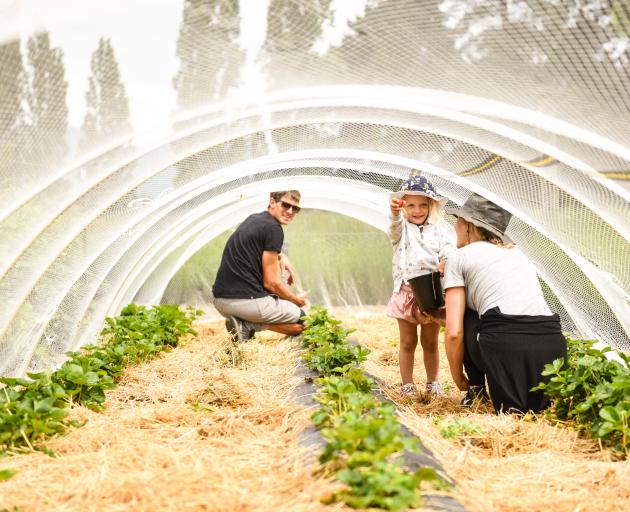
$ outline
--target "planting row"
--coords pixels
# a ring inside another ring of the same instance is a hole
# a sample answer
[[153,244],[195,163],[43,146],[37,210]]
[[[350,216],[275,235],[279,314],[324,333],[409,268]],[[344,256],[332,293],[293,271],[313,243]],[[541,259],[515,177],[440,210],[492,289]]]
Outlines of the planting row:
[[543,375],[550,377],[550,382],[538,385],[535,389],[540,389],[553,400],[553,406],[545,413],[549,419],[574,426],[583,435],[597,440],[604,446],[610,448],[619,458],[627,458],[630,451],[630,356],[614,352],[608,347],[601,350],[594,347],[594,341],[567,339],[568,355],[566,364],[560,358],[544,368]]
[[326,501],[341,501],[355,508],[375,507],[390,510],[400,510],[421,505],[419,486],[423,480],[440,484],[440,480],[432,468],[422,468],[412,472],[406,471],[402,466],[403,451],[416,452],[420,449],[415,438],[405,437],[396,416],[396,409],[393,404],[378,400],[371,392],[375,385],[357,366],[365,360],[369,351],[357,345],[352,345],[345,340],[352,330],[341,328],[340,322],[330,317],[324,308],[313,307],[306,318],[302,341],[306,351],[303,356],[306,366],[322,376],[315,381],[320,386],[314,398],[321,406],[312,416],[312,420],[327,443],[319,459],[325,465],[325,469],[347,486],[342,490],[337,492]]
[[57,370],[26,374],[28,378],[0,378],[0,382],[5,386],[0,389],[0,452],[16,451],[36,448],[40,442],[54,435],[63,433],[69,426],[78,426],[76,421],[67,419],[71,403],[77,403],[97,411],[102,410],[105,399],[105,390],[113,389],[124,368],[132,364],[148,360],[160,353],[176,346],[184,334],[195,334],[191,323],[201,311],[192,309],[182,311],[177,305],[162,305],[151,308],[131,304],[123,309],[119,317],[106,319],[107,324],[100,334],[100,343],[82,347],[81,352],[71,352],[66,355],[70,358]]

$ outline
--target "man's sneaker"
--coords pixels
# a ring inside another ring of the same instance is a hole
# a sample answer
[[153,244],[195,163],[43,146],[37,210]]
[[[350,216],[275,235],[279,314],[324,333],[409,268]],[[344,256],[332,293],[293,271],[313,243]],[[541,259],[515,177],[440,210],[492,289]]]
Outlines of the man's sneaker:
[[242,343],[252,338],[255,334],[255,330],[247,325],[247,322],[241,320],[229,314],[225,321],[226,328],[231,337],[234,342]]
[[488,394],[483,386],[469,386],[465,396],[460,403],[461,406],[466,407],[472,407],[474,401],[478,399],[486,401],[489,400]]
[[413,396],[417,394],[417,389],[415,385],[416,384],[411,383],[401,384],[400,392],[401,396],[405,397],[409,397]]
[[441,385],[438,381],[434,381],[430,382],[427,382],[426,387],[426,393],[429,395],[442,397],[446,397],[447,396]]

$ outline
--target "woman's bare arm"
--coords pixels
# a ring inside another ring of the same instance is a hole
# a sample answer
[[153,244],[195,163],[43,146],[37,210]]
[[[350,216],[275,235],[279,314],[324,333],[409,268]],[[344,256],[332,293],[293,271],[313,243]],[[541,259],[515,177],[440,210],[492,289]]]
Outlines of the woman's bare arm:
[[445,348],[451,374],[455,383],[460,390],[468,390],[468,381],[463,372],[464,348],[464,313],[466,304],[465,287],[455,287],[446,289],[446,325]]

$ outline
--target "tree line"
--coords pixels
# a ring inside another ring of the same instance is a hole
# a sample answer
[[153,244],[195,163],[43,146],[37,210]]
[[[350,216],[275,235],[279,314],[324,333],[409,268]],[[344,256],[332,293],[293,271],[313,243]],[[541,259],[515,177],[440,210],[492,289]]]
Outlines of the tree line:
[[[48,32],[42,32],[23,41],[19,40],[9,42],[0,46],[0,166],[3,176],[26,178],[35,178],[60,165],[66,157],[69,150],[67,137],[68,121],[67,90],[63,50],[52,46]],[[86,96],[86,112],[81,129],[79,149],[86,150],[110,136],[129,130],[129,104],[112,45],[108,38],[101,38],[92,56]]]

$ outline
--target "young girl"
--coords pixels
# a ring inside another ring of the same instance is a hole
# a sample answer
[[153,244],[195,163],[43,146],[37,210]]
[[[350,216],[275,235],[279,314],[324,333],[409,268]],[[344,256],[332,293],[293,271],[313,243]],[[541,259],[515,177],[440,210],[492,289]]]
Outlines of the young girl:
[[392,266],[394,285],[394,291],[387,308],[387,315],[397,319],[400,333],[399,364],[402,380],[401,395],[411,395],[417,393],[413,378],[414,353],[418,342],[418,327],[420,323],[420,341],[423,351],[423,359],[427,377],[426,392],[430,395],[444,396],[445,394],[438,380],[439,360],[438,341],[439,325],[428,322],[416,303],[408,281],[417,276],[437,271],[443,272],[446,257],[455,249],[455,236],[452,227],[441,218],[441,211],[447,200],[437,194],[434,187],[424,176],[413,175],[402,184],[400,191],[392,194],[390,201],[391,220],[389,236],[394,248]]

